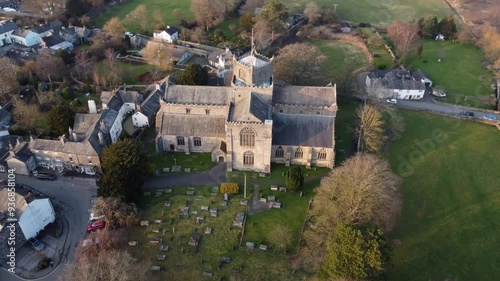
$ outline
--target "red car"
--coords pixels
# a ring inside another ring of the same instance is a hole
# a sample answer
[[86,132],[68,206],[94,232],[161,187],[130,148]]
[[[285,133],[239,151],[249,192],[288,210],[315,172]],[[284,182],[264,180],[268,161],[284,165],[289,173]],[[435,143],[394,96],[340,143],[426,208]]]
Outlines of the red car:
[[104,228],[106,223],[105,222],[104,220],[99,220],[92,223],[89,223],[87,229],[88,232],[94,231],[99,229],[103,229]]

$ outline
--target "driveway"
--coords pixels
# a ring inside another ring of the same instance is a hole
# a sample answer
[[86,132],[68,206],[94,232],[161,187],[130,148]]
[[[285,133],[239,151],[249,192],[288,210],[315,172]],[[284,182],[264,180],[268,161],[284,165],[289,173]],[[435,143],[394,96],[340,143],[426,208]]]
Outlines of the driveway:
[[[89,214],[89,210],[91,206],[91,200],[96,194],[96,188],[95,180],[90,178],[82,178],[60,177],[54,181],[38,181],[35,177],[31,177],[16,175],[16,183],[26,185],[49,196],[53,200],[59,202],[64,206],[62,214],[66,217],[69,223],[69,232],[65,246],[61,258],[61,264],[57,265],[55,269],[47,275],[35,280],[50,281],[57,281],[60,276],[64,276],[65,263],[73,260],[73,254],[76,247],[81,238],[85,237]],[[5,281],[10,281],[25,280],[14,275],[1,268],[0,271],[0,280]],[[0,178],[6,178],[7,174],[1,174]]]

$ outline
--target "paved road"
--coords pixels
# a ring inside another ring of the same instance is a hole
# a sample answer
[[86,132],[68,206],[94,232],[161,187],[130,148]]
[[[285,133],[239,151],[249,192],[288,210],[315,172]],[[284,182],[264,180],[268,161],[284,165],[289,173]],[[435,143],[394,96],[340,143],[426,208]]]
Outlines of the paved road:
[[[27,185],[34,189],[43,193],[55,200],[62,203],[67,208],[63,213],[69,221],[70,227],[68,236],[62,260],[64,261],[46,276],[35,280],[48,281],[56,281],[63,275],[66,262],[73,260],[73,253],[79,240],[85,236],[88,219],[91,200],[96,194],[96,187],[95,180],[90,178],[75,178],[61,177],[54,181],[38,181],[35,177],[18,176],[16,178],[16,183]],[[5,281],[17,281],[22,279],[0,268],[0,280]],[[7,174],[1,174],[0,178],[5,178]]]
[[[398,100],[398,106],[402,106],[419,110],[428,110],[450,115],[459,115],[464,109],[454,107],[450,105],[443,105],[434,103],[430,100],[425,99],[424,101],[418,101]],[[485,113],[479,110],[475,109],[470,111],[474,112],[475,117],[480,118],[484,115],[494,115],[496,118],[496,120],[500,120],[500,114],[495,114]]]

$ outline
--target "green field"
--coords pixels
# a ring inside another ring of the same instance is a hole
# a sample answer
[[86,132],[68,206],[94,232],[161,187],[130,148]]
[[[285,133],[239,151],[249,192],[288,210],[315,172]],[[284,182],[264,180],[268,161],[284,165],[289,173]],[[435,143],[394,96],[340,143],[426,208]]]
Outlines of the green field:
[[364,53],[356,46],[343,42],[335,40],[315,40],[310,42],[315,46],[318,47],[326,58],[323,71],[324,75],[323,85],[325,85],[331,81],[335,82],[340,72],[350,65],[357,69],[361,68],[367,65],[368,61]]
[[379,47],[377,46],[373,46],[369,44],[371,38],[377,37],[376,33],[371,29],[373,28],[359,28],[362,32],[368,36],[368,41],[367,46],[371,53],[375,53],[379,55],[378,57],[374,57],[374,63],[376,68],[382,67],[384,66],[388,69],[392,68],[393,64],[393,62],[392,58],[387,50],[383,46]]
[[[269,251],[263,251],[258,249],[248,250],[239,247],[239,235],[241,228],[231,226],[237,212],[246,209],[238,203],[242,195],[230,197],[228,206],[219,206],[223,196],[219,193],[217,197],[210,197],[212,187],[204,186],[195,188],[195,196],[186,195],[187,188],[174,188],[172,194],[155,197],[154,189],[151,197],[141,198],[142,220],[150,220],[150,226],[133,228],[129,232],[129,239],[139,241],[139,247],[128,247],[132,255],[140,260],[150,260],[153,265],[160,265],[162,270],[153,274],[152,280],[203,280],[202,273],[206,271],[215,274],[213,280],[303,280],[303,275],[299,273],[292,274],[287,256]],[[185,199],[191,199],[188,212],[197,211],[196,215],[190,214],[189,217],[179,216],[180,210],[185,204]],[[156,237],[163,239],[161,244],[169,246],[169,251],[160,253],[158,244],[150,244],[149,239]],[[194,232],[202,235],[197,249],[188,245],[189,239]],[[203,205],[218,209],[218,217],[211,217],[208,211],[200,210]],[[231,257],[231,263],[220,266],[220,260],[222,256]],[[167,258],[163,261],[155,260],[158,254],[165,254]],[[172,203],[171,207],[165,207],[163,202],[169,198]],[[203,216],[202,224],[196,224],[196,216]],[[212,234],[203,234],[208,226],[212,228]],[[153,233],[153,227],[160,227],[159,233]],[[161,224],[151,224],[156,219],[161,219]]]
[[500,152],[497,148],[500,141],[500,134],[496,128],[487,125],[413,112],[402,112],[407,128],[401,139],[392,143],[388,155],[393,169],[404,178],[402,188],[404,199],[403,211],[396,229],[390,236],[391,241],[400,240],[400,246],[395,242],[393,260],[394,266],[389,273],[389,280],[467,280],[484,281],[493,280],[500,276],[500,235],[500,179],[498,175]]
[[[174,1],[156,0],[127,0],[122,3],[115,6],[109,9],[101,15],[96,18],[96,27],[102,27],[111,17],[117,17],[121,20],[125,19],[126,15],[131,11],[135,9],[138,5],[143,4],[146,6],[148,12],[151,16],[151,20],[149,30],[153,32],[154,26],[154,20],[152,16],[155,10],[161,11],[167,25],[173,25],[177,26],[180,19],[176,19],[173,13],[174,9],[179,9],[184,20],[189,21],[193,19],[193,16],[190,10],[191,0]],[[137,32],[136,28],[128,27],[127,30],[131,32]]]
[[[443,0],[377,0],[373,1],[365,0],[338,0],[334,1],[328,0],[315,0],[320,6],[334,8],[333,4],[337,4],[337,13],[342,20],[357,22],[368,22],[376,24],[386,25],[396,19],[410,20],[415,18],[419,18],[428,14],[434,14],[440,18],[452,13]],[[284,4],[288,6],[292,13],[302,13],[305,6],[310,0],[293,0],[291,1],[284,1]]]
[[[119,62],[118,60],[117,65],[121,70],[122,71],[122,75],[123,83],[130,85],[133,85],[144,84],[138,80],[140,75],[153,70],[154,66],[153,65],[145,64],[131,64],[120,61]],[[100,61],[102,62],[99,62],[99,71],[101,72],[103,71],[103,67],[104,61]]]
[[[492,75],[488,70],[484,69],[481,65],[485,59],[479,49],[472,45],[463,45],[449,41],[442,41],[426,40],[421,58],[414,56],[407,60],[407,64],[415,69],[419,69],[427,73],[433,81],[435,85],[443,86],[448,96],[446,101],[452,103],[465,104],[479,107],[474,97],[489,95],[493,92],[490,87]],[[463,95],[468,96],[468,100],[464,99]]]

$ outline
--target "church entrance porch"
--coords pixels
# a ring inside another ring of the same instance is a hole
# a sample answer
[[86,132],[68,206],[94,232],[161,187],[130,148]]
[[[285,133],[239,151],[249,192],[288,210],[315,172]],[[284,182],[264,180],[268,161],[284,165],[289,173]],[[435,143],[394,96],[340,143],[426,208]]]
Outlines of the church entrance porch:
[[219,156],[218,161],[219,163],[223,163],[224,161],[224,157],[223,156]]

